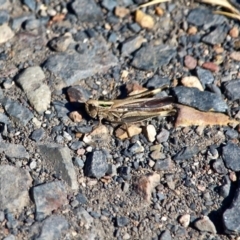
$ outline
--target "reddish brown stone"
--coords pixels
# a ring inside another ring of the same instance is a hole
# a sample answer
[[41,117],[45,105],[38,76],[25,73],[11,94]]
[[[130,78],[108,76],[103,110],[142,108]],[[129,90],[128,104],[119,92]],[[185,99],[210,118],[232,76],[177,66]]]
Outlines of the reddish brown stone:
[[220,69],[220,67],[216,64],[212,62],[206,62],[202,64],[202,67],[209,70],[213,72],[218,72]]

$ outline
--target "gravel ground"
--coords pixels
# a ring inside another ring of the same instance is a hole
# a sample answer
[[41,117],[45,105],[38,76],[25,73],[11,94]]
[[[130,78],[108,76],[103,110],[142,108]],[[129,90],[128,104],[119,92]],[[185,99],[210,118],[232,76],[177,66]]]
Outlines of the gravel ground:
[[[0,133],[0,237],[5,240],[24,239],[49,240],[64,239],[147,239],[152,240],[191,239],[240,239],[240,184],[239,180],[240,162],[239,128],[240,110],[240,74],[239,70],[240,52],[239,22],[212,12],[218,8],[193,1],[173,1],[139,9],[142,0],[77,0],[73,1],[55,0],[0,0]],[[136,91],[143,87],[152,89],[167,85],[171,87],[160,92],[157,97],[173,96],[179,107],[177,116],[157,117],[131,126],[135,135],[130,138],[123,137],[124,131],[116,125],[103,121],[103,125],[98,125],[98,119],[93,119],[86,114],[84,104],[89,98],[113,99],[126,96],[127,92]]]

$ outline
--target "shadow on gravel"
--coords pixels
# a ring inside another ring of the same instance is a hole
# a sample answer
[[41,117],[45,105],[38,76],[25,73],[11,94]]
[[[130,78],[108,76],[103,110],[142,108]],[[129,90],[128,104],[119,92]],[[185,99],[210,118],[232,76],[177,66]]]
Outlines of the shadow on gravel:
[[[222,206],[217,210],[213,211],[208,214],[208,216],[210,219],[214,224],[216,228],[218,234],[225,234],[223,222],[223,214],[231,205],[235,195],[237,187],[238,187],[238,182],[232,182],[231,185],[229,194],[222,202]],[[220,188],[217,188],[216,191],[219,192],[220,190]]]

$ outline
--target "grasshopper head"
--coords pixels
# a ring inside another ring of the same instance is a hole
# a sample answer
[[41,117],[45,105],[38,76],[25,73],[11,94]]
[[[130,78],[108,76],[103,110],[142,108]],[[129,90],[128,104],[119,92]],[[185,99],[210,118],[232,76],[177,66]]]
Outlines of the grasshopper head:
[[93,118],[96,118],[98,114],[98,102],[95,100],[88,100],[85,104],[85,109],[89,116]]

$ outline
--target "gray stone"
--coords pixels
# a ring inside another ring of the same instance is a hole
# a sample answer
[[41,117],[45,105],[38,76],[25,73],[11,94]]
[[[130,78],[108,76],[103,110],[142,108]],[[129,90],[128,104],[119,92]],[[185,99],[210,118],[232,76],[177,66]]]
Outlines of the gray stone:
[[171,59],[175,57],[177,53],[175,48],[167,45],[163,45],[153,46],[149,44],[149,45],[143,47],[134,54],[134,58],[132,62],[132,66],[139,69],[147,71],[150,70],[154,70],[161,66],[166,65],[170,62]]
[[137,36],[126,40],[122,45],[121,50],[121,54],[124,56],[128,56],[135,51],[141,47],[142,43],[146,41],[142,36]]
[[0,190],[0,210],[5,210],[7,209],[12,211],[10,212],[19,212],[23,211],[23,210],[26,205],[27,207],[30,202],[29,193],[29,189],[31,186],[32,180],[30,175],[26,170],[8,165],[4,165],[0,166],[0,176],[1,180],[0,185],[1,185]]
[[31,11],[35,11],[36,7],[37,4],[35,0],[23,0],[23,2]]
[[161,171],[159,170],[163,171],[167,171],[170,170],[171,164],[171,159],[167,158],[168,159],[161,160],[157,160],[153,168],[155,172],[156,171]]
[[54,50],[59,52],[63,52],[66,51],[71,42],[73,42],[72,36],[69,34],[65,34],[64,36],[60,36],[52,39],[49,43],[49,46]]
[[202,111],[210,111],[225,112],[228,108],[228,107],[225,101],[218,95],[217,94],[205,91],[201,91],[196,88],[185,87],[183,86],[179,86],[177,87],[172,89],[174,95],[177,99],[178,103],[196,108]]
[[91,226],[91,225],[93,222],[93,218],[83,207],[79,207],[74,210],[74,214],[77,218],[77,219],[82,221],[86,227],[89,226],[87,227]]
[[38,237],[34,238],[36,240],[52,240],[61,239],[61,236],[68,230],[69,226],[68,221],[62,216],[56,215],[52,215],[44,220],[42,223],[44,225],[42,225],[40,233]]
[[44,72],[42,70],[39,66],[34,66],[36,67],[30,67],[24,70],[18,77],[16,81],[21,87],[25,93],[30,103],[38,113],[42,113],[47,110],[48,106],[50,105],[51,97],[51,93],[50,89],[43,81],[45,78]]
[[220,174],[224,174],[224,175],[228,173],[228,172],[224,164],[222,159],[219,159],[215,160],[213,164],[213,168],[216,172]]
[[52,166],[58,175],[59,174],[64,181],[70,186],[72,190],[77,190],[78,188],[77,176],[76,175],[72,161],[72,158],[69,149],[66,147],[61,147],[63,146],[56,144],[50,143],[48,144],[39,144],[38,146],[40,150],[40,154],[44,157],[47,162],[52,165]]
[[0,147],[0,153],[2,153],[4,152],[7,157],[11,158],[28,159],[29,157],[29,155],[24,146],[18,144],[14,144],[1,142]]
[[28,21],[24,22],[24,29],[29,32],[35,33],[36,31],[36,34],[41,25],[41,21],[36,19],[29,19],[31,20],[26,20]]
[[3,240],[15,240],[16,239],[14,235],[10,234],[8,236],[3,238]]
[[76,200],[81,204],[85,204],[89,201],[88,200],[84,194],[80,193],[79,192],[76,196]]
[[71,5],[72,10],[81,22],[91,22],[100,21],[103,19],[103,15],[100,8],[99,8],[94,0],[75,0]]
[[108,10],[111,11],[117,6],[117,1],[115,0],[103,0],[101,3],[102,6]]
[[7,24],[2,24],[4,25],[0,25],[0,36],[1,36],[0,40],[0,44],[7,42],[14,37],[14,33],[11,29]]
[[8,11],[2,10],[0,10],[0,25],[4,25],[3,24],[8,22],[10,17]]
[[33,196],[36,207],[36,214],[35,216],[38,221],[42,220],[47,217],[46,216],[50,215],[53,210],[56,210],[64,205],[68,204],[67,195],[67,191],[64,185],[61,181],[55,181],[53,182],[44,184],[36,186],[33,189]]
[[6,125],[10,123],[10,121],[8,117],[3,113],[0,113],[0,123],[2,123],[6,124]]
[[200,231],[203,232],[207,232],[215,234],[217,233],[215,226],[211,220],[206,216],[204,216],[194,222],[194,226]]
[[165,142],[168,140],[170,134],[169,131],[163,128],[157,136],[158,137],[156,137],[158,142],[160,143]]
[[5,99],[2,103],[4,107],[4,108],[7,113],[12,119],[12,120],[25,126],[34,116],[32,112],[27,108],[21,104],[17,101],[16,101],[9,99]]
[[222,180],[222,184],[220,188],[219,194],[224,198],[228,197],[230,193],[231,185],[231,179],[230,181],[229,176],[225,175],[227,176],[224,176]]
[[108,165],[105,152],[103,151],[93,151],[87,158],[85,165],[84,171],[86,176],[91,177],[99,178],[104,177],[108,169]]
[[20,29],[23,23],[24,22],[28,20],[33,20],[35,19],[35,15],[33,14],[29,15],[24,15],[14,18],[13,17],[12,24],[12,29],[16,31]]
[[225,24],[217,26],[213,31],[212,31],[208,34],[202,38],[202,41],[208,44],[214,45],[217,44],[222,44],[224,41],[226,37],[229,30],[229,27]]
[[240,211],[240,179],[238,175],[238,187],[236,191],[235,190],[235,195],[231,205],[228,209],[227,208],[223,214],[223,223],[225,230],[226,233],[229,234],[240,234],[240,217],[239,219]]
[[214,79],[214,78],[213,74],[209,70],[201,68],[202,67],[197,67],[196,70],[197,77],[198,77],[203,87],[205,88],[206,85],[209,84],[213,83]]
[[239,159],[240,153],[240,147],[237,145],[229,141],[225,147],[223,147],[222,153],[222,157],[227,168],[228,168],[234,171],[239,171],[240,169],[240,163]]
[[146,85],[147,88],[159,88],[165,85],[170,85],[170,79],[167,77],[161,77],[157,75],[155,75],[150,79],[149,79]]
[[195,155],[200,151],[199,147],[196,145],[192,146],[188,146],[183,148],[175,155],[173,159],[174,161],[178,161],[187,160],[191,158]]
[[53,101],[52,103],[56,112],[57,112],[57,116],[60,118],[67,117],[69,112],[70,112],[68,108],[66,107],[69,105],[67,101],[61,101],[55,100],[57,101]]
[[232,80],[224,84],[224,88],[225,92],[224,93],[228,99],[233,100],[233,101],[239,99],[240,99],[240,90],[239,92],[240,86],[240,79],[236,79],[238,80]]
[[[109,51],[106,41],[101,37],[97,39],[91,38],[87,44],[89,45],[84,47],[81,53],[61,53],[54,55],[50,56],[44,64],[44,67],[52,73],[64,81],[62,84],[67,86],[72,85],[76,82],[81,80],[92,76],[98,73],[102,73],[106,71],[111,67],[116,66],[118,62],[117,58]],[[59,83],[62,89],[63,86]]]
[[81,158],[77,157],[76,156],[73,160],[73,164],[79,168],[82,169],[84,166],[84,162]]
[[198,26],[203,26],[204,24],[204,29],[206,30],[213,26],[217,25],[221,25],[222,23],[226,21],[226,18],[222,16],[215,14],[212,13],[212,11],[206,8],[196,8],[192,10],[191,10],[188,15],[187,17],[187,21],[190,25],[191,24]]
[[30,138],[36,142],[37,142],[41,141],[45,134],[45,132],[43,128],[39,128],[39,129],[34,130],[31,134]]
[[121,217],[117,217],[116,220],[116,225],[119,227],[124,227],[128,225],[130,221],[129,220],[128,218],[124,216],[119,216]]
[[160,237],[159,240],[172,240],[171,234],[169,230],[166,230],[162,232]]

